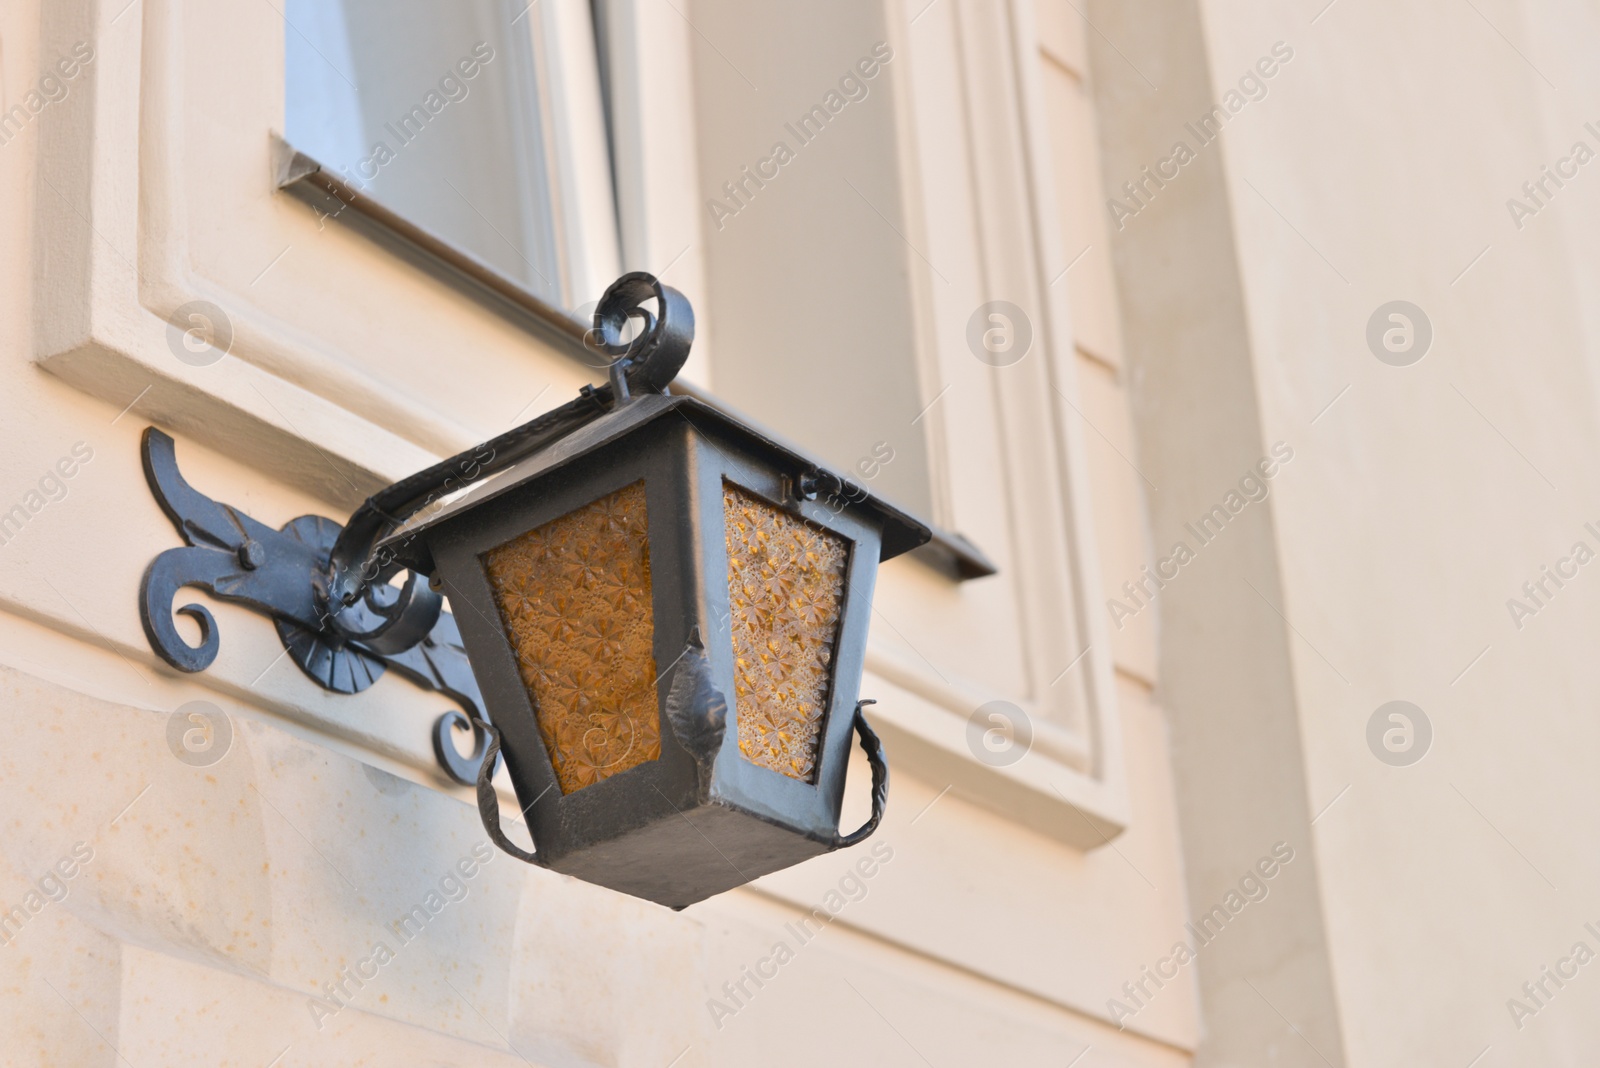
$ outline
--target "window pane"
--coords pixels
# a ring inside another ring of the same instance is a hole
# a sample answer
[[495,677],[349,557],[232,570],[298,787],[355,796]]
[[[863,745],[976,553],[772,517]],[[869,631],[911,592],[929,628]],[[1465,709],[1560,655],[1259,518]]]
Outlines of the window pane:
[[759,18],[745,0],[696,0],[694,35],[698,156],[712,351],[712,386],[730,405],[814,453],[844,478],[936,522],[933,448],[925,412],[944,382],[923,391],[912,273],[929,269],[905,235],[908,212],[892,91],[893,70],[907,62],[886,46],[885,5],[852,0],[760,6]]
[[562,300],[547,171],[541,132],[538,83],[529,14],[500,0],[289,0],[286,7],[286,139],[294,146],[392,210],[472,254],[554,304]]

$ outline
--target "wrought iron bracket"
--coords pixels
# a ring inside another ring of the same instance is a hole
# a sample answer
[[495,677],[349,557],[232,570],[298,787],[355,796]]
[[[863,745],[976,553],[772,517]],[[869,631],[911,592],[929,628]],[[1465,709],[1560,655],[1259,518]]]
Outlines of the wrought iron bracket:
[[[367,689],[391,667],[421,687],[441,693],[463,707],[440,716],[433,729],[433,748],[446,775],[465,786],[475,782],[486,744],[482,729],[474,728],[473,753],[462,756],[451,734],[487,716],[453,617],[442,611],[431,629],[409,649],[386,653],[346,639],[331,629],[314,596],[314,578],[323,569],[342,524],[319,515],[300,516],[276,531],[232,506],[212,500],[188,484],[178,469],[173,438],[153,427],[143,431],[142,464],[153,495],[187,544],[158,554],[146,570],[140,589],[140,619],[152,648],[168,665],[187,673],[203,671],[213,663],[221,646],[216,621],[209,609],[194,602],[173,610],[174,595],[183,587],[200,587],[218,598],[271,616],[290,659],[321,688],[350,695]],[[353,611],[367,614],[396,600],[399,592],[393,585],[372,586]],[[190,645],[175,626],[173,614],[188,616],[200,626],[200,644]]]
[[[141,621],[153,651],[174,669],[193,674],[212,665],[221,646],[214,615],[199,603],[172,608],[178,589],[197,586],[222,600],[271,616],[290,659],[321,688],[341,694],[361,693],[391,668],[421,687],[441,693],[462,706],[436,719],[431,737],[435,754],[446,775],[465,786],[475,783],[486,752],[488,714],[454,620],[424,575],[409,570],[400,586],[390,582],[401,573],[392,551],[377,547],[411,516],[443,497],[512,466],[642,392],[663,392],[687,357],[695,326],[687,300],[646,273],[633,273],[615,281],[597,305],[590,345],[613,360],[609,384],[584,390],[576,399],[500,436],[385,488],[372,496],[344,524],[315,514],[298,517],[277,530],[190,487],[178,469],[173,438],[151,426],[142,435],[143,467],[150,490],[186,544],[160,553],[147,568],[139,592]],[[178,630],[173,616],[186,615],[200,627],[200,644],[192,646]],[[473,730],[473,752],[463,757],[452,738],[457,727]],[[624,341],[630,320],[641,327]]]

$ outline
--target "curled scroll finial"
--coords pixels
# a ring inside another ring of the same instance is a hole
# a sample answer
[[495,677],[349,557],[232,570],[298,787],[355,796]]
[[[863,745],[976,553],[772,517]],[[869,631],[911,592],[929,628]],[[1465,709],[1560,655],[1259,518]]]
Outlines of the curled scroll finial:
[[[605,291],[594,312],[594,337],[599,348],[622,363],[629,391],[663,393],[684,365],[694,340],[695,322],[692,307],[684,295],[646,272],[633,272],[620,277]],[[643,326],[631,339],[623,340],[628,324],[636,320]],[[651,299],[656,303],[653,311],[643,306]]]

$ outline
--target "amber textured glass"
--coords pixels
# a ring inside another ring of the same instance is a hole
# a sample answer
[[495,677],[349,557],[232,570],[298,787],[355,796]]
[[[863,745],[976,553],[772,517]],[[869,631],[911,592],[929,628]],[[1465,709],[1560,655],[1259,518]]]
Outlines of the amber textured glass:
[[809,783],[814,777],[819,737],[827,706],[844,589],[848,544],[845,539],[787,513],[732,484],[724,483],[724,508],[735,677],[738,742],[742,755],[753,763]]
[[653,612],[645,490],[642,480],[490,550],[483,557],[494,595],[537,714],[538,726],[552,760],[560,788],[565,795],[661,755],[653,642]]

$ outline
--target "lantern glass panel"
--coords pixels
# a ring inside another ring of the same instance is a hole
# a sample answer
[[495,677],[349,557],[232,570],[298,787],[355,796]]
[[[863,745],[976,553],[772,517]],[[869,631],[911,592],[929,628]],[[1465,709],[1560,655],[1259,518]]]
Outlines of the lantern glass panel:
[[562,793],[566,795],[660,756],[661,742],[657,701],[653,609],[645,487],[641,480],[521,535],[483,554],[485,568]]
[[723,498],[735,675],[736,713],[739,749],[744,759],[806,783],[814,781],[820,735],[827,708],[842,605],[849,548],[848,540],[782,510],[726,481]]

